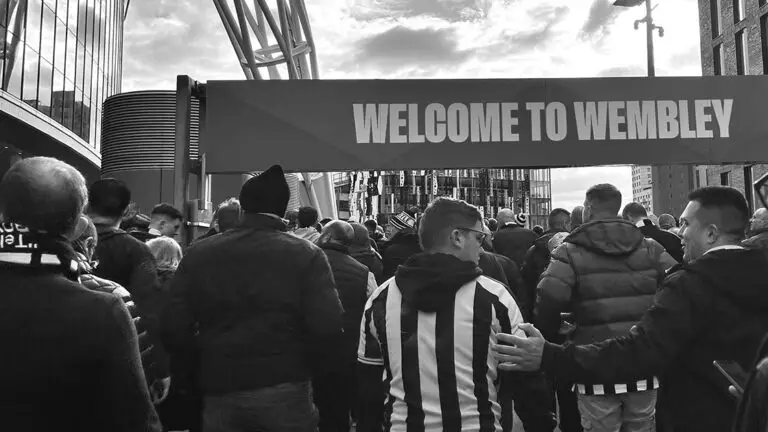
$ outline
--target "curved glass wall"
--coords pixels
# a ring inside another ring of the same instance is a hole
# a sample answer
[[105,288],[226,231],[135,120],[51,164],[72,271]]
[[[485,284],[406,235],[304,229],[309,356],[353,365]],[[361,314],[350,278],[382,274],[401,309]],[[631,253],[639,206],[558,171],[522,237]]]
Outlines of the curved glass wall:
[[100,147],[101,113],[103,101],[110,95],[120,92],[122,65],[122,49],[124,0],[0,0],[0,88],[51,118],[73,132],[98,151]]

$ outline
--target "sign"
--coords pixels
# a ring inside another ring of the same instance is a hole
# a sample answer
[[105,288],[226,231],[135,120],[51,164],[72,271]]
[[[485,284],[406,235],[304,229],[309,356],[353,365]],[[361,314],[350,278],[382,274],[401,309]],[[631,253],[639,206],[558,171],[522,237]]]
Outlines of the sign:
[[369,170],[504,167],[548,167],[610,164],[712,164],[768,161],[768,122],[763,121],[764,95],[768,93],[768,76],[725,76],[717,77],[482,80],[302,80],[212,81],[207,84],[206,138],[201,145],[211,172],[246,172],[280,163],[289,171]]

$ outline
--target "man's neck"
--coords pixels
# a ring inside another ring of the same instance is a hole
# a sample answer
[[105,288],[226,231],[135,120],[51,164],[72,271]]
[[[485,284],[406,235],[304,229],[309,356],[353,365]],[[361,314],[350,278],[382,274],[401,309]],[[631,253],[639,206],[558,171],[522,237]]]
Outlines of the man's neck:
[[91,214],[89,216],[94,224],[95,225],[99,225],[104,226],[110,228],[118,228],[120,225],[120,218],[114,219],[116,218],[107,217]]
[[618,215],[609,213],[596,213],[598,214],[593,214],[589,221],[590,222],[602,221],[607,220],[613,220],[618,218]]

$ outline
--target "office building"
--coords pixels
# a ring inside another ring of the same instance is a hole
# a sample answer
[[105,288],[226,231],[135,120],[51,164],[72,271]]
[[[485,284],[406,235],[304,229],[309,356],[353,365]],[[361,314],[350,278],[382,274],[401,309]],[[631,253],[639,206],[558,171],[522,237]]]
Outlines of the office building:
[[49,156],[61,159],[77,167],[91,181],[99,177],[102,102],[109,96],[121,90],[123,21],[126,13],[123,0],[0,0],[0,177],[18,159],[30,156]]
[[[735,75],[756,75],[768,73],[768,2],[764,0],[699,0],[700,35],[702,70],[704,76]],[[753,182],[768,171],[768,164],[750,164],[748,165],[731,165],[707,166],[697,170],[697,186],[714,185],[723,185],[735,187],[743,192],[753,209],[759,205],[759,199],[755,199],[752,187]]]
[[632,193],[633,191],[632,201],[639,203],[644,206],[649,213],[653,213],[653,193],[652,189],[653,185],[652,176],[652,167],[648,166],[632,165]]
[[342,172],[334,174],[339,217],[361,220],[377,216],[381,224],[385,223],[389,216],[415,206],[423,211],[432,199],[443,196],[461,199],[479,207],[486,218],[495,216],[501,208],[510,208],[529,215],[529,227],[540,225],[546,228],[548,215],[551,210],[551,171],[547,169],[466,169],[446,170],[422,170],[371,172]]

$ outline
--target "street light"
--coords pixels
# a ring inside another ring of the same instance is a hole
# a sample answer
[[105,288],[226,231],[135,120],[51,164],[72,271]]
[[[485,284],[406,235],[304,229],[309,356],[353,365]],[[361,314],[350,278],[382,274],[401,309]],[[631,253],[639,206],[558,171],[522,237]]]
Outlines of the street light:
[[647,61],[648,77],[655,77],[654,47],[653,44],[653,31],[658,30],[660,38],[664,36],[664,29],[661,27],[654,24],[652,16],[652,11],[656,8],[651,6],[651,0],[616,0],[613,4],[614,6],[623,7],[635,7],[645,3],[646,9],[646,15],[644,18],[635,21],[634,26],[635,30],[639,29],[639,25],[642,23],[646,23],[647,41]]

